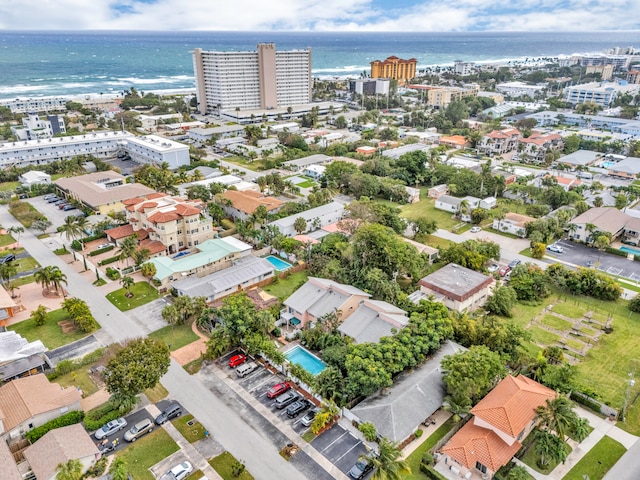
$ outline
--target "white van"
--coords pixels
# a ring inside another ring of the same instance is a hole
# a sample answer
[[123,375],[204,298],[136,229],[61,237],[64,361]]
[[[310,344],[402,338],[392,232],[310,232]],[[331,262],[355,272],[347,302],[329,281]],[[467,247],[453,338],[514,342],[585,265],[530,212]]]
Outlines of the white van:
[[242,378],[249,374],[258,368],[258,365],[254,362],[248,362],[243,364],[236,368],[236,373],[239,378]]

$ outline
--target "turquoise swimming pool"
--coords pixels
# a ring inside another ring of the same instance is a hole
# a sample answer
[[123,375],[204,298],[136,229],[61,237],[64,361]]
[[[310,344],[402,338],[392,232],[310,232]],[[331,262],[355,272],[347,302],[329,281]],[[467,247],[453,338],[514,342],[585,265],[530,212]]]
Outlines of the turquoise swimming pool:
[[623,246],[619,248],[619,250],[635,255],[640,255],[640,250],[632,248],[625,246]]
[[605,161],[601,163],[601,168],[604,168],[609,169],[616,165],[616,162],[606,161]]
[[317,375],[326,368],[326,364],[319,358],[300,345],[297,345],[283,355],[292,363],[299,365],[313,375]]
[[292,266],[291,264],[279,258],[272,255],[268,256],[264,258],[271,263],[275,268],[278,271],[282,271],[286,270]]

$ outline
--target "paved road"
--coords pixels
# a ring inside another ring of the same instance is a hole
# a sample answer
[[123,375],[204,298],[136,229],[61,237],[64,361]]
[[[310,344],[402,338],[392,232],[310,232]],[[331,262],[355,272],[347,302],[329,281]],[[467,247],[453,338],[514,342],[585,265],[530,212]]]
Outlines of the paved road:
[[620,459],[609,472],[605,475],[604,480],[637,480],[640,476],[640,442],[636,442]]
[[[243,421],[236,412],[220,400],[196,379],[188,375],[180,365],[172,361],[169,371],[162,379],[163,384],[174,398],[187,408],[215,437],[221,444],[237,458],[245,462],[249,471],[258,479],[298,480],[303,476],[290,463],[284,460],[270,442],[259,434],[254,428]],[[96,319],[114,341],[120,342],[133,338],[146,336],[147,332],[142,327],[112,305],[98,289],[88,286],[86,281],[50,250],[44,243],[37,239],[31,231],[26,230],[21,238],[21,243],[42,266],[52,265],[57,266],[67,275],[68,282],[67,289],[73,295],[84,300],[89,304]],[[8,212],[6,206],[0,206],[0,223],[6,228],[21,225]]]

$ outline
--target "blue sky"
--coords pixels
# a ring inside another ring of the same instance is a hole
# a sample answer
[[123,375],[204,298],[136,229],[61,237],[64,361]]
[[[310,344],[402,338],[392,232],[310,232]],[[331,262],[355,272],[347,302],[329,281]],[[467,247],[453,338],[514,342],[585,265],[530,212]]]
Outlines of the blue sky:
[[131,30],[263,30],[340,31],[561,31],[640,30],[640,0],[348,0],[57,0],[53,1],[31,0],[0,0],[0,30],[82,30],[86,29]]

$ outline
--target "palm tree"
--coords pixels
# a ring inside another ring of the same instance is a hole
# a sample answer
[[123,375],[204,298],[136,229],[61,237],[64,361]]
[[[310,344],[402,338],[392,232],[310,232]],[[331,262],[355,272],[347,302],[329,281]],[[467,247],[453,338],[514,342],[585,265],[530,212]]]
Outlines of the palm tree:
[[592,244],[595,240],[594,233],[597,229],[597,225],[590,223],[585,224],[585,229],[588,234],[587,238],[585,240],[587,244]]
[[443,405],[443,409],[451,413],[453,422],[457,423],[468,415],[472,406],[471,401],[468,397],[453,397],[449,395],[445,397]]
[[150,262],[146,262],[141,265],[141,272],[143,276],[149,279],[149,282],[151,282],[151,279],[156,275],[157,271],[155,264]]
[[549,464],[552,454],[553,446],[552,435],[542,431],[538,431],[536,437],[535,449],[535,453],[540,456],[539,464],[542,466],[545,466]]
[[49,266],[39,270],[34,273],[34,279],[36,282],[41,284],[42,288],[47,290],[47,293],[49,293],[51,282],[51,275],[50,273],[51,267]]
[[59,464],[56,468],[59,470],[56,476],[57,480],[81,480],[83,472],[83,468],[82,463],[76,459],[72,459],[63,464]]
[[382,436],[379,442],[379,448],[378,455],[364,458],[374,467],[375,471],[371,480],[401,480],[405,474],[411,474],[411,470],[406,460],[401,460],[402,451],[398,448],[397,444]]
[[59,296],[62,284],[68,285],[68,283],[66,274],[61,271],[59,267],[55,266],[49,266],[44,268],[49,270],[49,280],[51,284],[55,287],[56,292]]
[[303,217],[299,217],[297,218],[296,218],[293,225],[296,232],[301,235],[303,233],[307,230],[307,222]]
[[109,473],[111,476],[112,480],[129,480],[129,472],[127,466],[125,462],[121,457],[117,457],[112,463],[109,469]]
[[90,222],[86,217],[82,216],[76,216],[75,219],[76,224],[80,230],[81,234],[85,233],[86,235],[86,231],[90,226]]
[[59,226],[59,232],[64,233],[68,241],[70,241],[80,236],[82,231],[77,222],[76,221],[76,217],[72,216],[67,216],[64,222],[60,228]]
[[142,264],[148,260],[149,260],[151,252],[148,248],[143,248],[135,250],[132,254],[132,258],[136,267],[140,266]]
[[311,425],[311,430],[314,434],[318,434],[321,430],[331,424],[338,417],[339,410],[335,403],[331,402],[327,402],[329,403],[324,403],[320,411],[316,415],[312,424]]
[[121,244],[120,247],[119,260],[127,260],[127,267],[128,265],[128,261],[130,257],[132,257],[138,246],[138,239],[136,233],[124,239]]
[[34,321],[37,326],[41,326],[45,324],[47,316],[47,312],[49,308],[43,305],[39,305],[36,309],[34,309],[31,313],[30,319],[34,320]]
[[6,282],[17,274],[17,267],[14,262],[7,262],[0,265],[0,280],[6,288]]
[[8,232],[13,233],[17,233],[18,235],[17,241],[19,244],[21,234],[25,231],[24,227],[20,226],[13,226],[8,229]]
[[552,399],[547,399],[545,404],[536,409],[536,415],[540,422],[541,427],[545,430],[554,432],[564,441],[567,435],[578,421],[578,416],[573,410],[573,403],[566,397],[559,395]]
[[130,289],[136,281],[131,277],[127,275],[126,275],[121,278],[120,282],[123,286],[127,292],[125,296],[129,298],[133,297],[133,295],[130,291]]

